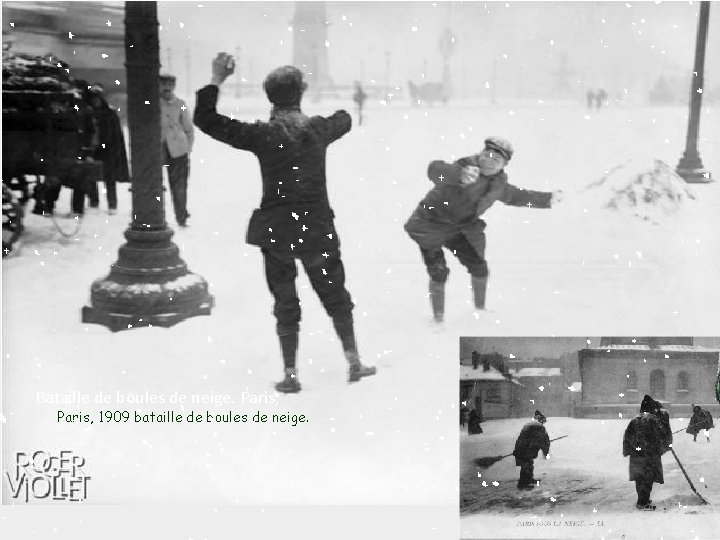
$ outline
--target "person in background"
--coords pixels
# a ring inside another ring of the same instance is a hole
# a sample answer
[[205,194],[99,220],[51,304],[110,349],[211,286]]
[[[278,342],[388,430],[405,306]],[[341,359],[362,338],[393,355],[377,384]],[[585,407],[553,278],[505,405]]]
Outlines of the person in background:
[[546,417],[537,409],[532,421],[524,425],[517,439],[513,453],[516,461],[516,466],[520,466],[520,477],[517,484],[517,489],[529,490],[533,489],[539,480],[534,478],[534,459],[537,458],[539,451],[543,452],[545,459],[549,458],[550,442],[549,436],[544,425],[547,421]]
[[595,99],[595,93],[593,89],[588,89],[586,96],[587,109],[591,111],[592,111],[594,105]]
[[293,393],[301,390],[296,367],[301,311],[296,286],[297,271],[296,260],[301,262],[339,337],[348,363],[348,382],[352,383],[376,373],[376,368],[361,364],[355,336],[352,312],[354,305],[345,285],[345,273],[340,251],[340,243],[334,225],[334,213],[329,204],[325,166],[327,147],[351,130],[351,116],[342,109],[327,117],[304,115],[301,110],[301,100],[307,87],[302,71],[292,66],[279,67],[266,76],[263,87],[272,106],[269,121],[246,122],[231,119],[218,113],[216,107],[221,83],[234,72],[234,60],[225,53],[219,53],[212,63],[212,82],[197,92],[194,120],[199,129],[211,137],[232,147],[254,153],[260,162],[263,190],[260,208],[254,211],[248,227],[247,242],[260,247],[264,259],[267,284],[274,298],[274,314],[285,367],[285,379],[274,386],[278,392]]
[[185,227],[190,216],[187,210],[187,195],[190,159],[194,140],[194,127],[187,110],[185,102],[174,94],[176,85],[176,77],[169,74],[160,74],[161,118],[162,140],[164,163],[167,168],[170,189],[175,217],[179,226]]
[[607,104],[608,95],[606,91],[603,88],[599,89],[595,95],[596,105],[596,109],[599,111],[602,107],[603,106]]
[[[82,97],[82,104],[78,112],[79,126],[79,132],[81,148],[79,156],[79,164],[84,165],[75,169],[81,174],[74,174],[74,184],[72,192],[72,210],[74,214],[80,216],[84,214],[85,199],[87,195],[91,207],[97,207],[99,198],[97,180],[87,173],[87,165],[95,161],[94,157],[99,145],[99,131],[94,111],[91,102],[90,86],[84,79],[74,81]],[[101,171],[103,165],[98,164]]]
[[702,430],[707,439],[707,442],[710,442],[709,434],[709,430],[713,428],[714,426],[712,415],[709,411],[703,409],[697,405],[693,405],[693,414],[691,418],[686,432],[693,435],[693,441],[696,442],[698,433]]
[[357,106],[358,114],[358,125],[362,125],[364,104],[367,98],[367,95],[364,91],[360,82],[355,80],[355,90],[353,94],[353,100]]
[[469,412],[468,429],[468,434],[471,435],[483,433],[483,431],[480,425],[481,421],[481,418],[475,407]]
[[72,187],[71,207],[73,216],[80,217],[84,215],[85,197],[88,196],[91,206],[96,207],[98,199],[97,179],[93,176],[92,172],[103,169],[101,165],[94,162],[97,149],[99,145],[99,132],[94,110],[91,104],[91,98],[87,81],[80,79],[74,81],[76,89],[73,107],[76,111],[75,120],[77,140],[76,147],[71,155],[60,160],[59,164],[52,174],[45,177],[42,182],[36,185],[34,195],[37,201],[33,214],[55,215],[55,206],[60,196],[62,185]]
[[629,480],[635,482],[637,496],[636,509],[648,511],[656,510],[650,498],[653,483],[664,483],[661,456],[668,451],[672,442],[672,434],[669,423],[669,415],[663,407],[649,395],[645,395],[640,406],[640,413],[630,421],[625,431],[623,439],[623,456],[629,457]]
[[466,402],[461,402],[460,409],[459,408],[460,416],[460,425],[461,427],[465,427],[468,422],[470,409],[469,409],[465,403]]
[[[121,122],[116,112],[109,106],[103,85],[99,83],[93,83],[88,90],[89,100],[93,110],[98,132],[98,143],[95,149],[93,156],[96,161],[101,161],[103,165],[102,169],[109,213],[114,215],[117,211],[117,183],[129,183],[130,179],[126,147]],[[97,197],[95,201],[91,199],[91,206],[98,207],[99,201]]]

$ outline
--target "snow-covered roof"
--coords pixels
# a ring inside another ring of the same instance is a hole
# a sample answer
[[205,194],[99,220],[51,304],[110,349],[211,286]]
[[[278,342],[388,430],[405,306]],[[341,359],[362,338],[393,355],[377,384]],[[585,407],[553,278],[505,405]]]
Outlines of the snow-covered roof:
[[556,367],[552,368],[527,367],[521,369],[516,372],[515,376],[520,377],[542,377],[561,376],[562,374],[561,369]]
[[466,365],[460,364],[460,380],[495,380],[499,381],[503,380],[507,381],[509,380],[498,370],[490,365],[488,371],[484,371],[481,364],[477,369],[473,369],[472,365]]
[[690,345],[679,345],[675,344],[671,345],[661,345],[651,348],[647,345],[643,344],[633,344],[629,345],[621,344],[614,344],[601,347],[594,347],[589,349],[592,350],[605,351],[616,350],[630,350],[651,351],[674,352],[719,352],[720,349],[706,348],[706,347]]

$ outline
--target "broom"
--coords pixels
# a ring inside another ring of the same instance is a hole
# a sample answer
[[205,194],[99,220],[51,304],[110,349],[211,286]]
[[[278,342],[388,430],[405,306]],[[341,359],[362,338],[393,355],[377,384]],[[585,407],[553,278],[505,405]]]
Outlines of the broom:
[[[694,423],[696,424],[691,424],[686,428],[682,428],[676,431],[672,432],[673,435],[683,431],[685,431],[691,427],[696,426],[694,425],[703,424],[701,423]],[[703,427],[702,429],[704,429]]]
[[[484,469],[488,468],[497,462],[507,457],[514,455],[513,453],[505,455],[499,456],[484,457],[476,458],[475,461],[476,466]],[[568,437],[568,435],[564,435],[553,439],[551,439],[550,443],[557,440]]]

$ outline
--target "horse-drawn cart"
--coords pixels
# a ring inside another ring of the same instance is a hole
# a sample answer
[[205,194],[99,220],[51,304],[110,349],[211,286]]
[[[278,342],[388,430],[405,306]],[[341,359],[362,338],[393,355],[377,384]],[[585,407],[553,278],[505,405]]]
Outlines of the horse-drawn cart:
[[[22,229],[22,213],[15,210],[13,216],[6,215],[6,190],[20,193],[19,201],[22,205],[30,199],[30,185],[26,177],[43,178],[43,184],[36,180],[33,189],[36,200],[42,207],[43,201],[40,192],[50,186],[59,189],[60,185],[86,193],[103,174],[97,170],[102,164],[87,161],[83,144],[86,106],[81,94],[65,71],[62,63],[57,61],[53,64],[49,58],[33,58],[21,55],[3,57],[2,118],[2,173],[4,200],[3,205],[3,256],[7,255]],[[12,236],[5,233],[6,229],[12,229]],[[6,245],[6,236],[10,245]]]

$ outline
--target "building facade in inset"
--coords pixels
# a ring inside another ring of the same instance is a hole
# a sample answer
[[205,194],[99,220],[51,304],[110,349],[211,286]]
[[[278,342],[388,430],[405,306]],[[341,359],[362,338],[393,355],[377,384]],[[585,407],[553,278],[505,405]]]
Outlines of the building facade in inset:
[[576,416],[617,417],[619,413],[626,415],[636,414],[644,395],[648,394],[663,403],[675,417],[692,415],[692,404],[701,406],[717,414],[720,410],[714,394],[720,350],[693,345],[693,338],[661,337],[655,338],[645,337],[602,338],[600,347],[581,349],[579,353],[582,387],[581,405],[575,409]]
[[520,416],[532,417],[535,410],[540,410],[546,417],[553,416],[571,416],[573,408],[571,398],[575,396],[568,388],[569,385],[560,367],[523,367],[514,372],[510,372],[522,385],[520,405],[518,412]]
[[495,355],[479,355],[482,361],[461,360],[460,371],[460,402],[465,403],[468,408],[475,409],[483,420],[487,420],[514,417],[519,406],[521,384],[511,375],[503,372],[489,362],[487,357]]

